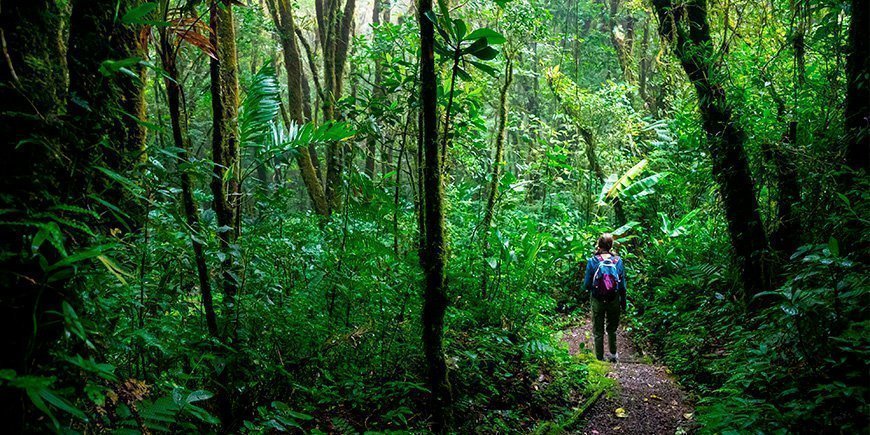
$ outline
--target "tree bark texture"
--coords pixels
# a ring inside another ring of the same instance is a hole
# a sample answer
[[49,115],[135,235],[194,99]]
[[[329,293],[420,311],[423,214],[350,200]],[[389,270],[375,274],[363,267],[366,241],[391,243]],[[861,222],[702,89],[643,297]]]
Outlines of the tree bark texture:
[[[300,125],[305,122],[305,107],[308,97],[304,92],[305,83],[302,66],[302,61],[297,43],[297,31],[292,14],[291,6],[287,0],[269,0],[267,3],[278,31],[283,50],[284,62],[287,77],[288,97],[288,108],[290,121]],[[307,147],[297,149],[296,159],[302,178],[316,213],[322,216],[328,216],[330,211],[315,161],[311,154],[311,148]]]
[[235,305],[235,297],[238,290],[233,246],[240,231],[239,223],[240,169],[238,127],[237,120],[238,116],[239,96],[236,43],[232,9],[230,4],[221,2],[212,2],[210,12],[210,38],[217,55],[210,62],[211,93],[213,118],[212,131],[212,146],[213,172],[210,184],[218,228],[219,245],[224,258],[221,263],[222,284],[226,311],[223,316],[228,324],[233,324]]
[[[56,199],[51,194],[61,191],[67,180],[65,150],[59,135],[62,126],[59,119],[66,91],[64,52],[62,38],[62,14],[55,0],[33,0],[4,2],[0,11],[0,42],[4,55],[0,63],[0,140],[4,150],[0,165],[3,176],[0,180],[0,208],[7,210],[3,221],[25,220],[28,212],[37,212],[51,206]],[[11,254],[0,258],[0,327],[4,331],[0,343],[4,350],[0,356],[0,368],[15,370],[18,375],[30,374],[36,367],[50,362],[49,351],[63,332],[63,325],[54,313],[62,311],[62,301],[75,299],[65,286],[66,280],[49,283],[36,257],[30,255],[32,237],[29,231],[13,225],[0,225],[0,251]],[[21,388],[0,387],[0,417],[8,433],[20,433],[35,410]],[[70,202],[60,193],[63,203]],[[54,248],[44,246],[40,252]]]
[[852,12],[849,40],[850,53],[847,59],[846,69],[847,81],[845,116],[845,125],[848,138],[848,144],[846,152],[846,164],[854,171],[867,171],[868,161],[870,157],[870,36],[868,32],[870,28],[870,1],[864,0],[851,0]]
[[423,183],[425,191],[424,215],[426,234],[422,260],[424,272],[424,303],[422,315],[423,331],[422,337],[426,362],[433,430],[438,433],[444,431],[446,424],[445,410],[450,401],[446,365],[443,353],[443,331],[445,310],[448,302],[445,285],[445,263],[442,178],[437,133],[437,80],[435,70],[434,48],[435,40],[433,23],[425,16],[432,11],[432,0],[419,0],[418,9],[421,44],[420,77],[422,113]]
[[[106,200],[126,210],[134,210],[130,214],[135,222],[141,220],[141,210],[119,184],[97,171],[92,171],[92,166],[102,166],[118,173],[126,173],[144,158],[145,131],[141,123],[145,118],[144,68],[137,62],[145,58],[145,48],[137,26],[124,24],[121,19],[127,11],[139,5],[141,0],[77,0],[72,2],[68,47],[69,83],[68,116],[78,138],[79,150],[73,164],[75,170],[92,175],[78,178],[75,188],[78,193],[91,192],[99,194]],[[136,80],[112,67],[112,62],[131,60],[125,67],[136,75]],[[123,222],[111,222],[110,225],[119,226]],[[133,221],[132,227],[139,226]]]
[[[324,96],[322,109],[325,121],[336,120],[340,118],[336,112],[335,105],[342,95],[343,76],[349,45],[355,5],[355,0],[346,0],[342,6],[342,0],[315,0],[315,6],[317,18],[319,38],[323,54]],[[343,162],[343,153],[344,145],[340,143],[328,144],[326,160],[326,179],[325,194],[331,211],[340,208],[341,203],[340,190]]]
[[745,134],[736,123],[723,86],[716,81],[719,73],[712,62],[714,55],[707,17],[707,5],[705,0],[693,0],[675,5],[669,0],[654,0],[653,4],[658,17],[660,34],[665,41],[673,42],[674,51],[690,81],[696,90],[703,126],[706,132],[714,176],[718,184],[724,207],[731,241],[739,264],[744,287],[744,295],[747,302],[757,293],[765,288],[768,275],[763,257],[767,242],[760,216],[747,156],[744,149]]

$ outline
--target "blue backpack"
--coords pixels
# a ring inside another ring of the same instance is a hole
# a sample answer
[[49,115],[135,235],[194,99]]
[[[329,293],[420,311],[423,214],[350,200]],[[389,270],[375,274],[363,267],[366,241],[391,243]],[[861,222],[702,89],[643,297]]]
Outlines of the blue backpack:
[[607,302],[615,300],[618,290],[620,278],[617,266],[619,258],[615,256],[611,256],[605,260],[601,255],[596,256],[599,262],[592,280],[592,296],[602,301]]

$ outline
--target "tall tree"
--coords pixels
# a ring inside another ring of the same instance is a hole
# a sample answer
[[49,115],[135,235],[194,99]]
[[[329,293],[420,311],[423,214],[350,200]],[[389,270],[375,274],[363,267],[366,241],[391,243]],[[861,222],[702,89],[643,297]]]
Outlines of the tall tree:
[[[300,53],[297,43],[297,29],[293,17],[290,3],[286,0],[268,0],[267,5],[277,28],[283,51],[284,64],[287,76],[289,120],[299,125],[305,122],[305,108],[308,104],[308,97],[306,93],[307,83],[304,78]],[[316,212],[324,217],[329,215],[329,207],[320,178],[317,173],[317,166],[316,161],[312,156],[310,148],[299,148],[296,154],[296,158],[302,178]],[[308,110],[310,115],[310,106]]]
[[[315,4],[318,26],[318,34],[323,54],[324,98],[322,108],[325,121],[337,120],[340,116],[336,111],[336,102],[341,98],[342,92],[344,71],[346,64],[355,5],[355,0],[315,0]],[[325,193],[331,211],[339,208],[341,203],[340,188],[343,163],[342,152],[344,146],[340,143],[332,143],[328,145],[326,161],[327,167]]]
[[715,56],[707,18],[707,0],[689,0],[684,3],[673,4],[671,0],[654,0],[653,4],[659,21],[659,32],[664,40],[673,43],[674,51],[697,94],[699,107],[711,157],[714,176],[719,186],[734,251],[738,259],[747,302],[765,287],[766,276],[763,252],[767,247],[767,240],[761,220],[746,153],[744,149],[745,135],[736,122],[724,88],[718,80],[721,74],[713,62]]
[[441,432],[445,429],[446,417],[445,411],[450,399],[446,365],[443,353],[443,336],[444,316],[447,304],[445,281],[444,219],[442,206],[443,194],[440,150],[437,138],[437,82],[434,59],[435,45],[434,24],[428,17],[432,12],[432,0],[420,0],[418,4],[418,15],[420,30],[420,96],[422,108],[422,126],[421,130],[423,157],[423,202],[425,237],[421,260],[424,271],[424,303],[422,315],[423,331],[422,337],[427,369],[427,382],[430,392],[430,407],[434,432]]
[[485,298],[487,294],[489,267],[487,260],[490,254],[490,245],[489,240],[490,226],[493,220],[498,191],[504,164],[504,147],[506,139],[507,125],[507,119],[509,111],[509,97],[508,93],[513,79],[513,68],[511,56],[506,58],[504,83],[501,88],[499,98],[497,129],[495,139],[495,150],[490,175],[491,179],[488,188],[487,200],[481,225],[483,248],[483,265],[481,285],[481,295]]
[[233,246],[240,232],[239,217],[240,173],[238,119],[239,94],[236,41],[233,13],[231,2],[213,1],[210,7],[210,42],[215,51],[215,55],[210,61],[210,68],[212,111],[212,147],[213,173],[210,185],[213,196],[213,202],[218,228],[218,238],[223,257],[221,268],[225,310],[224,319],[230,324],[234,318],[235,298],[238,288],[237,278],[234,270],[235,258]]
[[866,0],[851,0],[851,6],[852,14],[849,35],[849,42],[850,52],[848,56],[846,68],[847,82],[845,116],[845,122],[848,144],[846,152],[846,163],[854,171],[867,171],[870,158],[870,38],[867,33],[870,23],[870,3]]
[[[370,180],[374,180],[375,174],[377,139],[377,135],[374,130],[367,136],[366,147],[365,172]],[[374,75],[372,95],[372,107],[379,103],[384,94],[383,88],[381,84],[382,80],[382,68],[380,56],[377,56],[374,61]],[[372,43],[373,47],[377,47],[377,39],[376,35],[381,21],[381,0],[373,0],[372,21]],[[374,109],[372,115],[376,115]]]
[[179,150],[180,172],[183,210],[187,224],[191,233],[191,240],[200,288],[201,298],[209,333],[216,338],[219,334],[213,302],[212,291],[202,240],[199,210],[194,199],[190,163],[190,142],[187,126],[187,115],[184,110],[186,106],[183,102],[183,92],[177,66],[178,43],[170,38],[168,28],[159,28],[160,41],[159,52],[163,69],[167,72],[164,81],[169,109],[172,136],[175,147]]
[[[5,222],[32,220],[30,216],[51,206],[65,179],[65,150],[59,137],[62,126],[59,119],[63,107],[66,87],[62,29],[63,16],[56,0],[4,1],[0,7],[0,41],[3,57],[0,67],[0,140],[4,150],[0,165],[3,175],[0,179],[0,208],[6,211],[3,218]],[[42,248],[33,248],[33,234],[24,226],[0,225],[0,251],[7,254],[0,257],[0,327],[4,332],[0,341],[4,351],[0,357],[0,368],[15,370],[19,374],[29,374],[39,365],[48,362],[53,342],[62,335],[63,326],[54,313],[60,312],[62,301],[69,296],[64,280],[50,282],[39,263],[38,251],[51,251],[44,256],[51,257],[58,255],[51,243],[44,243]],[[25,407],[28,400],[21,389],[0,386],[0,417],[9,433],[20,433],[28,414]],[[60,202],[69,203],[60,193]]]
[[[92,165],[105,167],[115,172],[125,173],[144,157],[145,131],[141,121],[145,120],[144,69],[141,64],[145,56],[145,47],[140,34],[141,27],[134,18],[128,18],[126,14],[141,4],[141,0],[74,0],[70,18],[68,57],[69,71],[69,88],[68,111],[71,126],[76,132],[82,149],[77,153],[75,166],[92,173],[89,169]],[[128,210],[137,208],[131,198],[124,193],[122,186],[102,175],[94,185],[90,177],[79,177],[80,185],[76,186],[76,191],[101,193],[105,199]],[[132,211],[134,221],[142,218]],[[121,71],[133,71],[133,78]]]

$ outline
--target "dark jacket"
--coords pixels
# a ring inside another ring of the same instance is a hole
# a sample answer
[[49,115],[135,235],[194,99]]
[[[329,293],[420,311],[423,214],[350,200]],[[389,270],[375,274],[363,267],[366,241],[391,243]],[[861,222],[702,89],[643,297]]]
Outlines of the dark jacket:
[[[618,294],[621,305],[625,306],[626,302],[626,281],[624,263],[621,257],[615,256],[616,260],[616,267],[619,275]],[[591,293],[593,284],[593,278],[600,262],[598,254],[588,259],[585,274],[584,285],[584,289]]]

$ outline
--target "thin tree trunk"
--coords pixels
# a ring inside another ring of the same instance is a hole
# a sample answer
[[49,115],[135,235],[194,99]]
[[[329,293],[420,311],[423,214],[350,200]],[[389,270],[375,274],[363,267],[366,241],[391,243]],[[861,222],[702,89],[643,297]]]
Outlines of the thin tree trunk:
[[411,116],[407,115],[402,134],[401,142],[396,169],[393,204],[394,208],[393,213],[393,247],[394,253],[398,258],[399,252],[399,227],[398,223],[399,207],[399,197],[401,185],[401,166],[405,153],[407,142],[408,130],[411,123]]
[[441,161],[437,138],[437,80],[435,71],[434,52],[435,39],[433,23],[425,16],[432,11],[432,0],[419,0],[418,13],[421,43],[420,75],[422,114],[422,142],[424,158],[423,168],[425,195],[424,211],[426,234],[422,260],[425,278],[423,311],[422,315],[423,331],[422,337],[427,369],[427,382],[430,392],[429,408],[432,414],[433,431],[440,433],[445,430],[447,418],[445,412],[450,401],[446,365],[443,353],[443,336],[444,316],[448,301],[445,286],[445,260],[442,197]]
[[455,86],[459,64],[461,57],[461,51],[455,50],[453,58],[453,63],[448,98],[448,102],[445,111],[445,118],[442,136],[441,153],[441,164],[442,168],[446,166],[447,153],[449,141],[449,131]]
[[508,92],[513,78],[513,70],[510,56],[508,56],[505,67],[505,79],[500,91],[498,114],[498,122],[495,147],[495,153],[490,173],[491,177],[484,216],[481,224],[483,248],[483,265],[481,285],[481,296],[486,299],[488,286],[489,268],[487,260],[490,254],[490,245],[489,240],[490,226],[493,219],[494,213],[502,171],[505,139],[506,139],[507,121],[509,110]]
[[425,211],[424,177],[423,170],[424,162],[423,151],[423,113],[421,109],[418,111],[417,130],[416,170],[417,174],[417,213],[418,235],[418,259],[421,267],[424,267],[423,261],[425,257],[426,238]]
[[[339,115],[336,111],[335,104],[342,96],[343,75],[347,57],[355,5],[355,0],[346,0],[342,9],[341,0],[315,0],[315,6],[318,24],[318,30],[323,53],[324,92],[322,107],[324,120],[331,121],[339,119]],[[339,209],[341,204],[341,180],[343,168],[343,161],[342,157],[344,145],[340,143],[332,143],[327,146],[326,166],[326,178],[325,195],[331,211]]]
[[[236,298],[238,286],[234,245],[239,234],[237,200],[240,190],[239,181],[239,149],[237,120],[239,100],[238,92],[237,57],[232,6],[229,2],[213,1],[210,6],[210,40],[217,56],[210,60],[211,93],[213,117],[212,132],[212,149],[213,171],[210,185],[213,196],[213,203],[218,227],[217,232],[222,259],[221,264],[221,278],[224,295],[224,332],[221,336],[234,338],[236,334]],[[217,380],[222,391],[217,395],[219,412],[224,428],[235,427],[235,414],[234,395],[230,387],[232,371],[229,361]]]
[[[287,76],[289,121],[301,124],[305,122],[304,113],[304,103],[308,97],[304,94],[303,87],[304,79],[300,54],[297,44],[297,31],[289,2],[285,0],[268,0],[267,4],[278,31],[283,50],[284,64]],[[299,167],[301,176],[316,213],[324,217],[329,216],[330,211],[317,168],[308,148],[298,148],[296,155],[296,160]],[[315,69],[311,73],[316,77]]]
[[710,31],[707,21],[707,5],[705,0],[692,0],[683,5],[674,6],[670,0],[653,0],[659,21],[659,31],[664,40],[675,42],[674,49],[690,82],[694,85],[711,156],[714,176],[719,186],[733,248],[739,263],[744,287],[744,298],[748,304],[754,295],[765,288],[769,278],[762,255],[767,248],[767,240],[760,217],[747,157],[744,148],[745,134],[736,123],[723,86],[715,80],[720,75],[711,61],[713,57]]
[[183,113],[182,92],[177,69],[175,53],[175,46],[168,41],[165,30],[161,28],[161,58],[164,70],[168,73],[163,82],[166,88],[174,144],[179,150],[179,160],[182,166],[180,175],[181,179],[183,208],[188,227],[191,232],[191,240],[200,288],[201,298],[209,333],[214,337],[218,337],[218,329],[215,311],[213,305],[212,291],[203,247],[199,213],[193,195],[193,189],[189,166],[190,162],[190,145],[186,122],[187,116]]
[[[767,163],[773,165],[776,183],[777,199],[776,203],[777,207],[776,214],[770,235],[770,243],[773,250],[780,252],[786,260],[801,245],[801,223],[795,207],[800,201],[801,193],[797,170],[791,151],[796,141],[798,124],[796,120],[788,122],[785,102],[781,95],[777,93],[775,87],[772,85],[767,87],[771,94],[777,109],[777,119],[780,123],[787,124],[786,129],[777,145],[762,144],[762,153]],[[765,81],[772,81],[770,77],[765,77]]]
[[[370,132],[367,138],[366,148],[365,173],[370,180],[374,181],[376,170],[375,172],[377,145],[377,138],[375,132]],[[371,105],[380,104],[380,101],[383,96],[383,89],[381,85],[382,79],[382,68],[380,60],[380,55],[374,59],[374,76]],[[381,19],[381,0],[373,0],[372,23],[373,32],[372,33],[372,43],[375,44],[376,33],[379,27]]]

